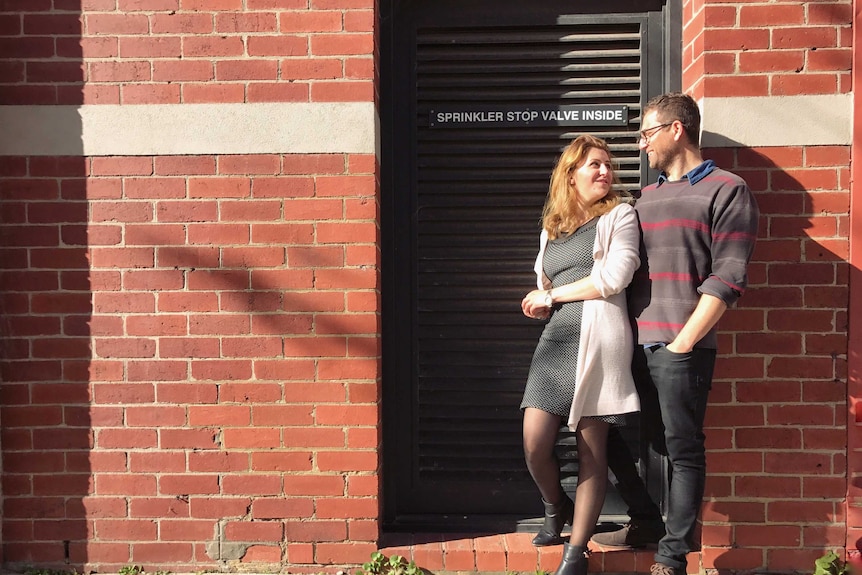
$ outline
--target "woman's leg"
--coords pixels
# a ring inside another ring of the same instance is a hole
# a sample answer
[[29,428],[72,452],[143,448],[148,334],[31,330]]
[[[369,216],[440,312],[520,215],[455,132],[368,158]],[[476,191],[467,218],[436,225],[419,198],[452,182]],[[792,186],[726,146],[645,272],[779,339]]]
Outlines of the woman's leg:
[[604,503],[608,478],[607,451],[608,423],[596,419],[582,418],[579,423],[576,431],[579,467],[574,512],[570,542],[574,546],[585,546],[593,533]]
[[530,407],[524,409],[523,426],[523,443],[525,459],[529,471],[545,502],[556,505],[561,503],[563,494],[560,483],[560,469],[554,450],[561,421],[560,416]]

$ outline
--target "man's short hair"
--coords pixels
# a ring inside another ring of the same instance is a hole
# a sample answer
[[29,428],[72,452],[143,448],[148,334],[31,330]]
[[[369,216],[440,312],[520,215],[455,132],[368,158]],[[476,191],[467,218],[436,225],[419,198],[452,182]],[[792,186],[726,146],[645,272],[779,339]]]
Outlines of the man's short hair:
[[652,111],[657,111],[657,120],[661,123],[668,123],[676,120],[680,121],[689,140],[695,147],[699,146],[700,126],[701,120],[699,108],[692,97],[682,92],[671,92],[654,97],[648,102],[643,111],[644,115]]

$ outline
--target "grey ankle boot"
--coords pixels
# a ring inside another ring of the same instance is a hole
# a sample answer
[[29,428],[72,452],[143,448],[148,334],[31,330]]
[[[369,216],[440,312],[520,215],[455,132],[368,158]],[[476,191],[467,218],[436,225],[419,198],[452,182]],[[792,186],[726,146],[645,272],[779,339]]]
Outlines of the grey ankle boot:
[[557,545],[563,542],[561,535],[562,529],[566,523],[571,523],[573,517],[574,507],[573,502],[567,495],[563,494],[561,502],[557,504],[551,504],[542,499],[545,511],[544,522],[539,532],[532,541],[533,545],[538,546],[542,546]]
[[564,543],[563,550],[562,561],[553,575],[587,575],[588,569],[588,554],[587,547],[583,546],[573,546],[568,543]]

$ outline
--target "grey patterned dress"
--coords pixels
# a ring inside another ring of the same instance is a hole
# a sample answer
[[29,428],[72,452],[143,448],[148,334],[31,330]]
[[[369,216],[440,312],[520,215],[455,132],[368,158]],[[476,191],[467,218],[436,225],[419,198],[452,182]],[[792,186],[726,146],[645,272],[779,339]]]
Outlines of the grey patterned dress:
[[[582,300],[556,305],[543,331],[533,357],[520,409],[531,407],[568,418],[574,394],[583,305]],[[573,233],[548,242],[543,259],[544,271],[554,287],[569,284],[588,276],[594,264],[593,253],[598,218],[594,218],[579,228]]]

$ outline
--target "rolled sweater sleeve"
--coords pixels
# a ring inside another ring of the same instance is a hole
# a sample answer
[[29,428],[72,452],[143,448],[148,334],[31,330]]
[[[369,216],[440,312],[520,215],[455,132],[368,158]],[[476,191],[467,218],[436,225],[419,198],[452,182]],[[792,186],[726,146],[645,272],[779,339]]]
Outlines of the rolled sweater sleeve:
[[594,263],[590,276],[601,296],[606,298],[622,291],[628,286],[640,264],[639,252],[640,234],[636,212],[629,204],[620,204],[602,218],[607,220],[599,224],[594,250]]
[[732,184],[725,185],[716,195],[712,210],[711,251],[712,264],[710,273],[698,289],[698,293],[711,295],[720,299],[730,307],[744,292],[748,282],[747,267],[752,254],[757,236],[759,213],[755,198],[743,180],[739,179]]

